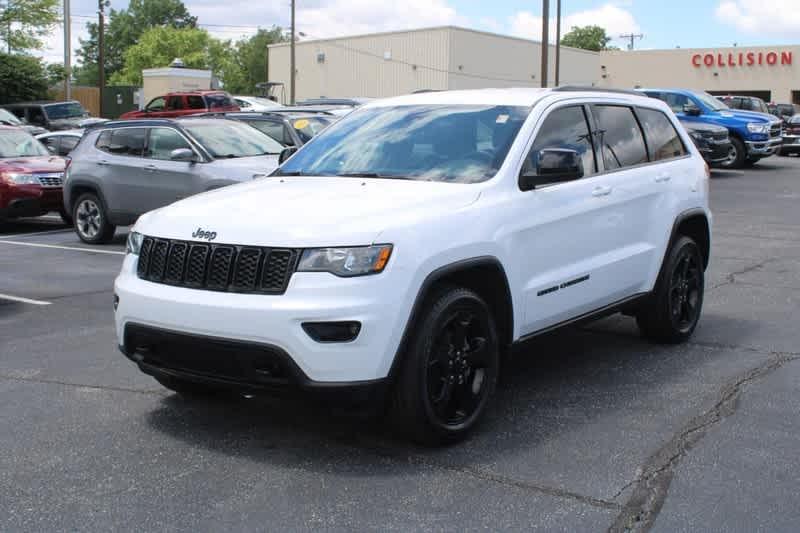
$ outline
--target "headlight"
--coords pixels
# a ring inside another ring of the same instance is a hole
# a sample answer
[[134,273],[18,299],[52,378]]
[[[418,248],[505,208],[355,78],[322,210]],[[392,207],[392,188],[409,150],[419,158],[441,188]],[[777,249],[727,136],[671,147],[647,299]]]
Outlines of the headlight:
[[38,185],[39,183],[38,178],[31,174],[21,173],[4,173],[3,176],[8,182],[20,185],[27,184],[31,184]]
[[380,273],[385,267],[391,255],[392,245],[386,244],[360,247],[307,249],[303,252],[297,271],[312,272],[328,272],[341,277],[349,277]]
[[126,253],[134,255],[139,255],[143,241],[143,235],[139,233],[135,232],[130,232],[127,239],[126,246]]
[[748,123],[747,126],[748,130],[752,133],[758,133],[765,134],[769,132],[769,125],[762,123]]

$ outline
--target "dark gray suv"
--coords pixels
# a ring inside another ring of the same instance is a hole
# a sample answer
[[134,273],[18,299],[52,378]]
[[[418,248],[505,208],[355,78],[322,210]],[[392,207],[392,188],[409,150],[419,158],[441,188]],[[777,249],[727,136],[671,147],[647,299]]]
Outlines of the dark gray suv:
[[277,167],[279,155],[283,148],[279,143],[261,132],[241,122],[219,119],[187,118],[183,119],[133,120],[109,122],[89,130],[72,153],[64,185],[65,211],[72,214],[77,235],[86,243],[97,244],[110,241],[118,225],[130,225],[142,214],[191,195],[232,184],[266,176]]

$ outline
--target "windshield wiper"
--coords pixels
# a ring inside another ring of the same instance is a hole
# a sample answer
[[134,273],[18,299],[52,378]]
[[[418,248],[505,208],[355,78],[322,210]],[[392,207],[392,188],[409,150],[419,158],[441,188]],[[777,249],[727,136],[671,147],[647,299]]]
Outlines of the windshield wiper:
[[308,175],[301,171],[283,171],[279,168],[273,175],[274,176],[303,176]]
[[392,179],[413,180],[414,178],[407,176],[398,175],[382,174],[374,172],[344,172],[335,174],[340,177],[372,178],[387,179]]

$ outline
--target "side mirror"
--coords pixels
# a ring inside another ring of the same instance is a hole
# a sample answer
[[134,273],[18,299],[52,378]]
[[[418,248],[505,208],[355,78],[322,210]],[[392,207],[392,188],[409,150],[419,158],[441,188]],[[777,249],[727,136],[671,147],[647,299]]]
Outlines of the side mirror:
[[703,113],[701,113],[701,109],[693,104],[685,104],[683,107],[683,111],[686,115],[691,116],[699,116]]
[[536,169],[525,170],[520,174],[519,185],[523,191],[534,189],[539,186],[575,180],[583,177],[584,173],[582,158],[576,150],[557,148],[550,148],[538,151],[538,165]]
[[298,148],[294,146],[286,146],[281,152],[279,156],[278,161],[279,165],[284,163],[288,159],[298,151]]
[[170,151],[170,160],[174,161],[185,162],[196,162],[197,160],[195,153],[191,149],[185,148],[181,148]]

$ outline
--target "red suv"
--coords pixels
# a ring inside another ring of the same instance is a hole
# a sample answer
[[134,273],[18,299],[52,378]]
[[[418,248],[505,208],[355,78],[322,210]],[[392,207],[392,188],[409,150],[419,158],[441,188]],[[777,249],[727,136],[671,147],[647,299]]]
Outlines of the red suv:
[[41,143],[22,129],[0,126],[0,221],[12,218],[39,216],[51,211],[58,211],[66,223],[70,223],[70,219],[63,209],[62,191],[66,162],[64,158],[51,155]]
[[172,118],[206,112],[216,112],[239,111],[239,107],[228,93],[223,91],[212,91],[175,92],[155,98],[148,103],[143,110],[127,112],[119,118],[123,119],[156,118]]

